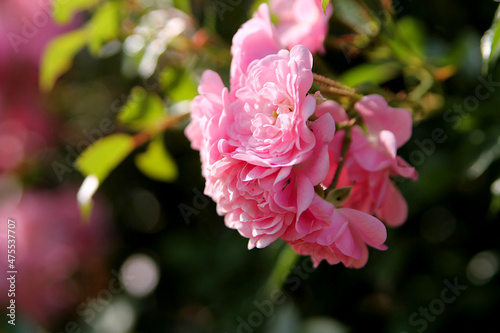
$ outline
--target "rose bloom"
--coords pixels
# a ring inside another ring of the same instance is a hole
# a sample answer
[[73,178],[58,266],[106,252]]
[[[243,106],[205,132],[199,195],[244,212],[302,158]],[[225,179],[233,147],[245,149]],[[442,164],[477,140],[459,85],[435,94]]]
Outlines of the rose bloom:
[[[352,208],[376,215],[389,225],[394,226],[401,225],[406,220],[408,208],[405,200],[389,177],[401,177],[416,180],[418,175],[414,168],[397,155],[397,150],[409,140],[412,130],[412,120],[410,112],[406,109],[390,107],[381,95],[370,95],[364,97],[353,106],[359,113],[367,131],[356,125],[352,130],[352,141],[346,156],[338,186],[353,186],[350,198],[345,202],[344,206]],[[337,165],[340,158],[345,132],[339,130],[330,146],[330,157],[332,165]],[[327,101],[332,107],[332,116],[339,123],[346,122],[348,118],[343,109],[333,101]],[[329,175],[323,184],[329,186],[336,169],[332,168]]]
[[[20,200],[18,194],[3,198],[0,208],[0,217],[4,224],[0,234],[0,247],[6,251],[8,242],[7,228],[7,219],[15,220],[15,227],[10,235],[15,237],[15,269],[10,269],[7,254],[0,259],[0,267],[2,274],[0,281],[0,288],[4,291],[9,290],[7,271],[16,270],[15,302],[17,311],[27,316],[47,328],[52,327],[67,315],[74,315],[77,305],[87,297],[93,295],[105,285],[107,273],[105,259],[112,243],[107,223],[108,219],[107,208],[100,201],[96,202],[90,221],[86,222],[81,219],[76,199],[76,189],[68,188],[62,188],[55,190],[31,190],[24,193]],[[5,307],[10,300],[6,292],[1,293],[0,298],[1,305]]]
[[326,13],[323,9],[321,0],[270,0],[270,7],[271,11],[277,18],[278,22],[276,30],[281,44],[288,48],[291,48],[296,45],[304,45],[313,53],[320,52],[324,52],[324,41],[328,31],[328,23],[333,11],[331,3],[327,4]]

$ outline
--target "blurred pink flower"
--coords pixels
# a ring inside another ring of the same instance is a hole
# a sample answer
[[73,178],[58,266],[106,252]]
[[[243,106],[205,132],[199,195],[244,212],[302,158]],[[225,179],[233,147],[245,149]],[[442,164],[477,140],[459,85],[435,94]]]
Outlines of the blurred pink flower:
[[56,25],[51,18],[50,0],[35,1],[25,0],[5,0],[0,2],[0,152],[0,172],[9,172],[14,171],[27,163],[29,159],[38,159],[44,154],[46,147],[55,140],[55,121],[43,106],[38,87],[38,75],[40,62],[45,46],[55,36],[75,26],[75,24],[64,27]]
[[[76,189],[62,188],[53,191],[45,190],[31,191],[24,193],[21,200],[12,197],[4,200],[0,206],[0,218],[3,222],[3,227],[0,231],[0,248],[7,249],[7,218],[15,220],[15,268],[17,272],[15,297],[16,309],[48,328],[68,314],[74,314],[75,306],[87,296],[94,294],[102,287],[107,275],[104,259],[112,243],[107,232],[109,228],[105,223],[108,218],[105,206],[98,201],[94,208],[90,222],[82,222],[76,200]],[[0,288],[4,291],[9,289],[5,275],[8,270],[7,254],[0,261],[2,276],[0,280]],[[5,304],[10,301],[6,292],[0,296],[0,303]]]
[[328,31],[328,22],[334,10],[330,2],[324,13],[321,0],[271,0],[270,4],[271,12],[277,17],[278,23],[276,28],[278,37],[281,44],[288,48],[291,48],[296,45],[304,45],[313,53],[320,52],[324,52],[324,41]]

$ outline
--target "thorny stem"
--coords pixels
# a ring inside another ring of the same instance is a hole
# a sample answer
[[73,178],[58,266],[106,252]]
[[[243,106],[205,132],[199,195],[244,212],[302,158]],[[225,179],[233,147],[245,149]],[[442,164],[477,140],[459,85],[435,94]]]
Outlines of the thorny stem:
[[321,87],[320,91],[325,93],[338,95],[350,97],[357,100],[361,99],[362,95],[356,93],[354,89],[344,85],[339,82],[317,74],[313,73],[314,81]]

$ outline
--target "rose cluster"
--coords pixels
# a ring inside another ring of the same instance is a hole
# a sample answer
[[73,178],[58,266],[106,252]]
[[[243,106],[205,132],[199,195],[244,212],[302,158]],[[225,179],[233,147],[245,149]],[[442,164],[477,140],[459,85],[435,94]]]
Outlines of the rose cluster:
[[312,53],[323,52],[323,44],[328,28],[328,22],[333,10],[330,4],[324,13],[319,0],[305,0],[285,1],[271,1],[270,7],[278,21],[276,26],[272,23],[269,7],[264,3],[249,21],[243,24],[233,38],[230,89],[226,88],[218,74],[209,70],[204,72],[199,88],[199,94],[191,104],[191,122],[185,130],[193,148],[200,151],[203,175],[206,180],[205,193],[216,202],[218,214],[225,216],[225,224],[249,239],[248,248],[263,248],[280,238],[289,243],[298,254],[311,256],[315,266],[324,259],[331,264],[342,263],[349,267],[363,267],[368,259],[368,245],[381,250],[385,249],[386,227],[379,219],[392,226],[403,224],[408,213],[405,200],[392,182],[391,177],[417,178],[416,171],[397,155],[397,149],[410,138],[412,126],[410,111],[391,107],[379,94],[362,97],[347,111],[334,100],[325,100],[311,90],[314,81]]

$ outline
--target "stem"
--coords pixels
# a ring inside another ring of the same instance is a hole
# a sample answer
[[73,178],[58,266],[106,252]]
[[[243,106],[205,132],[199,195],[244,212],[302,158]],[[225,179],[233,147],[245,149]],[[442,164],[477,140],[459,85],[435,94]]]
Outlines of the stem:
[[281,289],[287,278],[293,268],[299,257],[292,247],[285,243],[285,247],[281,251],[278,258],[275,266],[265,286],[265,290],[266,296],[269,296],[273,291]]
[[343,142],[341,154],[337,168],[333,179],[332,182],[328,188],[333,189],[337,186],[344,163],[348,150],[352,140],[351,132],[351,128],[350,126],[345,128],[345,136]]
[[352,88],[342,84],[339,82],[323,76],[315,73],[313,73],[313,77],[316,82],[330,87],[335,87],[353,92],[355,92],[356,91]]

